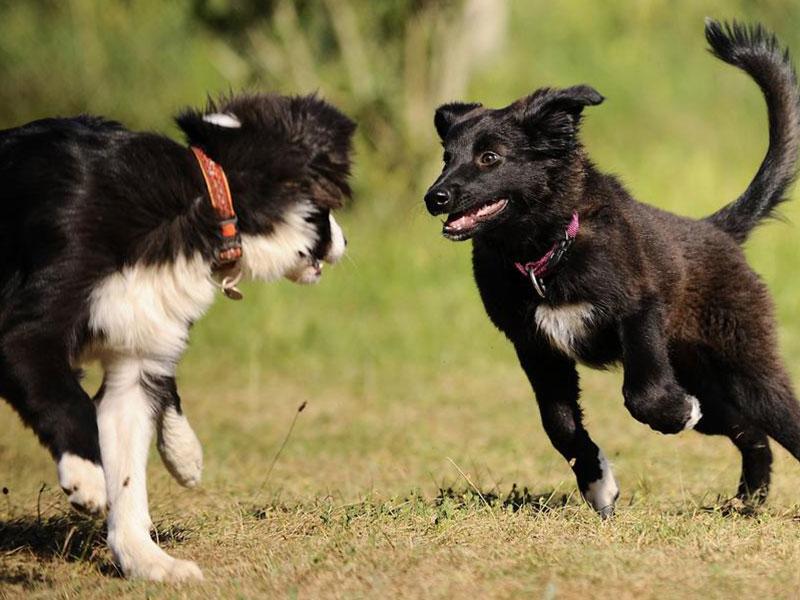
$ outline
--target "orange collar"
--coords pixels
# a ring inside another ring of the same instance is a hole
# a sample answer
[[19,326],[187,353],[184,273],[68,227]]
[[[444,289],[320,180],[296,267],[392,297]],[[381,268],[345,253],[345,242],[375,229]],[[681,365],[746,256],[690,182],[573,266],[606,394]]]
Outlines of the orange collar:
[[227,178],[221,166],[206,155],[204,151],[197,146],[190,147],[197,160],[204,178],[211,204],[218,219],[220,245],[214,259],[213,270],[220,281],[214,281],[228,298],[238,300],[242,298],[242,293],[236,287],[242,276],[240,261],[243,253],[240,233],[237,226],[238,221],[233,206],[232,198]]
[[221,166],[205,154],[199,147],[190,146],[197,160],[204,178],[212,206],[219,221],[219,234],[222,242],[219,251],[216,256],[216,267],[226,267],[238,261],[242,255],[241,239],[237,224],[238,220],[235,213],[227,178]]

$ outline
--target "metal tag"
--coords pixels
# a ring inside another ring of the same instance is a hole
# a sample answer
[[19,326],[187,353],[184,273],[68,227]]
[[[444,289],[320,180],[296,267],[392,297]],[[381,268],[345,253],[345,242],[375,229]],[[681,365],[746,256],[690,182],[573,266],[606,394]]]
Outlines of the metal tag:
[[227,269],[225,275],[218,281],[213,275],[209,277],[210,281],[222,291],[226,297],[232,300],[239,300],[243,299],[243,293],[237,288],[237,284],[241,281],[243,273],[238,263]]
[[230,299],[235,300],[239,300],[243,299],[243,295],[239,289],[234,285],[227,286],[227,287],[223,285],[222,290],[225,296]]

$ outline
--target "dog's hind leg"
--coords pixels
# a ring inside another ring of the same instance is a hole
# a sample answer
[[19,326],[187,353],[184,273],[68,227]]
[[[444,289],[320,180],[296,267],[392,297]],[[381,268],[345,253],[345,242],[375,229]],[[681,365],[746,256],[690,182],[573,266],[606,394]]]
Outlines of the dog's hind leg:
[[761,504],[767,499],[771,477],[772,454],[766,434],[755,428],[744,425],[734,425],[731,431],[728,435],[740,451],[742,455],[742,472],[737,493],[737,498],[749,504]]
[[604,518],[612,516],[619,493],[619,487],[608,462],[602,451],[591,439],[582,422],[582,414],[578,402],[579,393],[578,374],[574,362],[563,356],[536,349],[526,342],[514,343],[520,362],[530,381],[536,395],[544,428],[554,446],[569,463],[575,473],[579,489],[585,500]]
[[727,435],[741,453],[742,461],[742,470],[738,487],[736,498],[750,505],[761,505],[768,496],[771,474],[772,455],[767,435],[747,421],[733,406],[717,400],[711,405],[701,397],[703,417],[695,428],[698,432],[710,435]]
[[[731,377],[732,400],[738,410],[747,420],[748,430],[754,428],[773,439],[791,453],[796,459],[800,460],[800,405],[795,396],[788,378],[781,365],[776,361],[771,372],[763,375],[739,374]],[[751,463],[751,469],[756,474],[770,463],[771,456],[766,440],[762,445],[762,438],[749,434],[744,437],[743,442],[750,442],[747,453]],[[746,452],[743,448],[743,461]]]
[[77,509],[93,513],[103,512],[106,508],[106,489],[98,439],[95,406],[82,388],[67,358],[67,352],[57,340],[35,340],[25,335],[16,336],[12,334],[3,339],[2,395],[7,398],[26,424],[32,428],[44,446],[48,448],[56,461],[59,484],[67,495],[70,503]]
[[161,402],[156,426],[157,434],[157,447],[165,467],[181,486],[191,488],[197,486],[201,479],[203,464],[202,446],[183,412],[174,377],[151,377],[148,384],[152,396]]
[[202,578],[202,574],[194,562],[172,558],[150,539],[149,530],[151,526],[146,485],[146,468],[149,447],[159,406],[159,399],[153,395],[152,382],[170,374],[158,363],[135,358],[115,357],[112,361],[104,363],[105,375],[103,394],[97,405],[100,445],[105,468],[109,501],[108,532],[109,547],[126,576],[159,581],[177,581]]

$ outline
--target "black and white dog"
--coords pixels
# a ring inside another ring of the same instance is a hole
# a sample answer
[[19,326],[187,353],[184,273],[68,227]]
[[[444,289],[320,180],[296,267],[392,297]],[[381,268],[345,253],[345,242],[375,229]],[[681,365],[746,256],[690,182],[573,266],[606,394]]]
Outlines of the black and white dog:
[[734,202],[703,220],[682,218],[641,203],[630,196],[616,178],[598,172],[577,137],[583,108],[602,103],[603,97],[589,86],[541,90],[502,109],[487,109],[478,104],[453,103],[438,108],[434,123],[444,145],[444,170],[424,198],[431,214],[448,214],[442,233],[452,240],[473,239],[473,271],[489,319],[511,340],[536,395],[545,431],[572,468],[584,498],[603,516],[611,515],[620,490],[606,459],[582,425],[576,361],[599,368],[621,362],[624,368],[623,394],[628,411],[638,420],[665,434],[690,429],[729,437],[743,455],[738,498],[758,503],[766,499],[772,459],[767,437],[771,437],[800,459],[800,409],[776,346],[772,305],[767,288],[747,264],[740,246],[752,229],[775,209],[795,176],[800,142],[800,111],[797,79],[787,52],[762,27],[726,26],[708,20],[705,34],[715,56],[746,71],[760,86],[768,107],[770,144],[765,159],[747,190]]
[[[190,327],[210,307],[220,286],[232,296],[239,276],[268,282],[284,277],[307,284],[320,278],[322,261],[334,263],[343,255],[346,240],[331,213],[349,194],[350,147],[355,124],[330,105],[313,96],[241,95],[210,103],[206,111],[187,110],[176,119],[193,151],[161,135],[128,131],[117,123],[94,117],[40,120],[0,134],[0,391],[55,457],[60,484],[72,504],[94,513],[108,509],[108,544],[125,575],[155,580],[180,580],[202,577],[196,563],[172,558],[151,541],[145,468],[152,432],[158,430],[158,446],[165,464],[180,483],[191,487],[200,480],[202,449],[182,412],[175,382],[175,368],[186,346]],[[105,379],[93,402],[80,385],[77,370],[83,361],[100,360]],[[215,191],[232,198],[237,220],[217,210],[211,183],[220,184]]]

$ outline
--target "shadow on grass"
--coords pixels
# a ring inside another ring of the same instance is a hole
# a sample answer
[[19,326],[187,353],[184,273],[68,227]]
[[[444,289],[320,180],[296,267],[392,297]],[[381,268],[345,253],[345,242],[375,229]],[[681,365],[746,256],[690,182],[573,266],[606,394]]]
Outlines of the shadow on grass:
[[[46,576],[38,569],[27,570],[23,564],[13,566],[13,556],[33,555],[42,561],[51,560],[88,563],[94,566],[100,574],[111,577],[120,577],[121,573],[111,560],[106,547],[106,527],[102,520],[70,512],[45,518],[25,517],[0,522],[0,584],[22,585],[25,589],[47,581]],[[184,542],[188,538],[187,529],[173,525],[157,529],[151,536],[161,545],[167,547]]]
[[265,505],[251,506],[245,510],[257,520],[268,519],[270,514],[297,512],[317,514],[323,524],[348,523],[354,519],[384,516],[395,518],[426,516],[435,522],[465,513],[490,509],[514,512],[526,511],[532,514],[542,514],[580,505],[574,494],[558,494],[554,491],[542,493],[531,493],[527,487],[519,488],[515,483],[507,494],[496,487],[486,491],[475,487],[440,487],[433,498],[414,492],[403,498],[370,498],[350,503],[337,503],[333,497],[317,499],[309,503],[286,504],[277,497]]
[[553,491],[542,493],[531,493],[527,487],[520,489],[513,483],[511,490],[506,495],[497,490],[484,491],[470,487],[456,490],[452,487],[440,488],[433,502],[437,507],[449,502],[455,505],[455,507],[465,509],[489,506],[493,508],[497,507],[514,512],[526,510],[536,513],[541,513],[561,509],[570,504],[571,495],[565,494],[557,494]]

